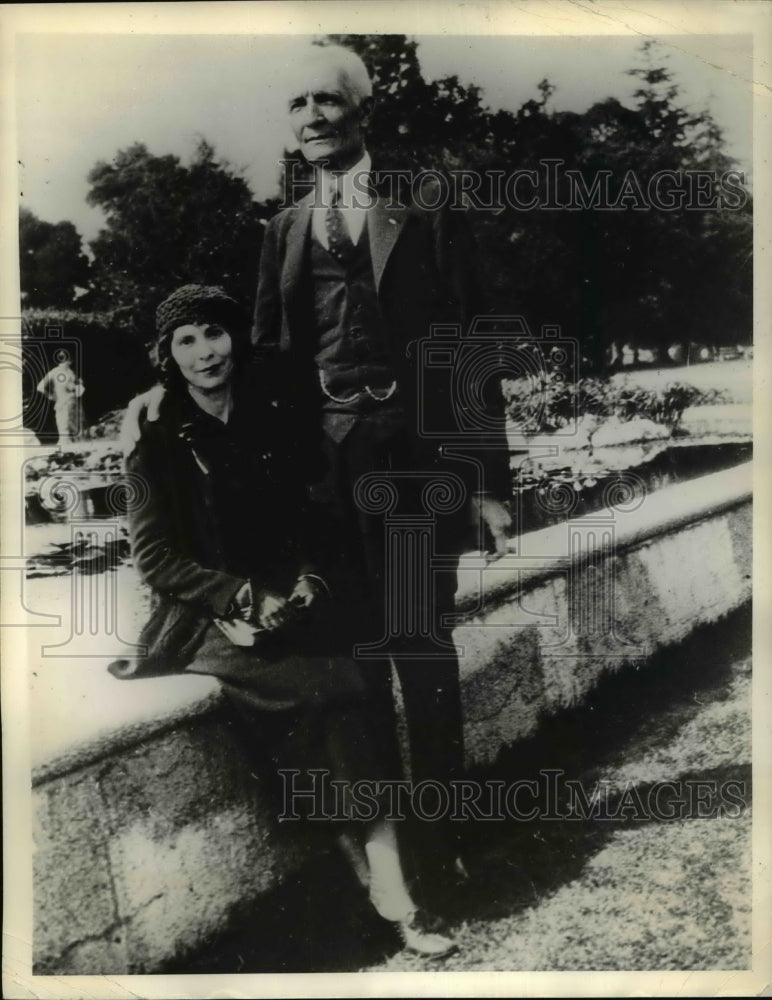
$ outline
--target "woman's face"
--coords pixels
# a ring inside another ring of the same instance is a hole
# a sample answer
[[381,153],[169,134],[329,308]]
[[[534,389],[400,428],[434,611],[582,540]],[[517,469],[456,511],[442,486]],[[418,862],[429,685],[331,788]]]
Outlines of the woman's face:
[[232,340],[230,334],[222,327],[216,324],[184,324],[173,331],[171,342],[171,355],[184,377],[190,385],[205,391],[211,391],[220,388],[230,380],[233,371]]

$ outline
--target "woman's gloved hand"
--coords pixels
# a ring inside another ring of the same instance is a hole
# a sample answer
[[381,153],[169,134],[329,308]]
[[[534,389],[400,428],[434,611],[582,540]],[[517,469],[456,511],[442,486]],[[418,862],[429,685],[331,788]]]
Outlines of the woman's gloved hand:
[[279,594],[268,589],[263,589],[253,596],[253,603],[251,615],[251,620],[260,627],[269,631],[273,631],[281,628],[294,618],[297,613],[297,607],[291,601]]
[[329,588],[322,578],[314,574],[304,574],[299,577],[289,598],[290,603],[297,608],[307,608],[312,605],[321,597],[329,594]]

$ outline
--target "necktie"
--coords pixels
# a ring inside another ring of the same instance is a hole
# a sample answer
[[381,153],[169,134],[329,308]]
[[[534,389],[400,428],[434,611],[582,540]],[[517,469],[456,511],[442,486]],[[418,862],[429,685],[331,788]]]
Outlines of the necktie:
[[325,224],[328,241],[328,248],[330,253],[341,262],[345,264],[354,250],[354,245],[349,234],[340,204],[340,192],[337,182],[333,189],[331,203],[325,215]]

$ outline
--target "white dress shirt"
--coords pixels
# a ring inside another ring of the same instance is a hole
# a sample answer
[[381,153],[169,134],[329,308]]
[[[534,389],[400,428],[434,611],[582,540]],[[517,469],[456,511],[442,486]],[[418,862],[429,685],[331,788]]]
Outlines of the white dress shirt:
[[327,248],[328,240],[325,222],[325,216],[331,201],[336,184],[340,195],[339,203],[352,243],[357,244],[364,228],[366,218],[365,214],[372,201],[367,191],[368,180],[371,167],[371,157],[366,151],[360,161],[343,174],[337,174],[322,170],[317,183],[323,185],[324,195],[316,200],[325,207],[315,207],[312,211],[312,224],[313,234],[322,245]]

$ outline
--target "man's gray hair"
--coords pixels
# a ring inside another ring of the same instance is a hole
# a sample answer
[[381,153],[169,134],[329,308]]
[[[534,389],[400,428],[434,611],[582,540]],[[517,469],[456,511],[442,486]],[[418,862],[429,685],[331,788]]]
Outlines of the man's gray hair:
[[367,67],[361,58],[353,51],[343,46],[331,44],[311,45],[308,54],[309,61],[338,69],[351,95],[361,100],[372,96],[372,82]]

